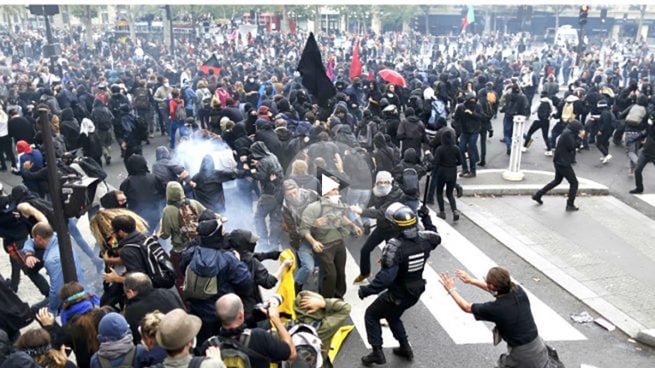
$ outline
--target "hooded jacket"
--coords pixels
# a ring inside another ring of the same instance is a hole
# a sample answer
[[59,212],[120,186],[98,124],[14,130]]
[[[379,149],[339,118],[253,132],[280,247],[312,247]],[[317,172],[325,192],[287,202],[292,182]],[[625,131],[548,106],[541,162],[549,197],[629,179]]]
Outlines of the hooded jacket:
[[277,134],[275,133],[273,123],[260,119],[258,119],[256,123],[257,129],[255,135],[255,142],[263,142],[271,153],[272,153],[279,158],[283,153],[283,146]]
[[202,160],[200,170],[197,174],[193,176],[191,180],[196,184],[194,191],[195,197],[201,204],[215,212],[220,213],[224,213],[225,209],[225,201],[223,187],[222,183],[236,178],[236,172],[216,171],[215,164],[211,155],[205,155]]
[[392,149],[388,147],[385,137],[382,133],[378,132],[374,137],[373,141],[374,145],[373,157],[375,161],[376,168],[376,172],[383,171],[387,171],[391,172],[394,168],[395,164],[394,154]]
[[109,109],[105,106],[101,100],[95,100],[93,104],[93,108],[91,112],[91,119],[95,124],[100,131],[110,131],[113,126],[114,116]]
[[[189,239],[185,239],[180,231],[179,212],[180,206],[187,201],[184,191],[180,183],[176,182],[169,182],[166,186],[166,204],[162,215],[161,238],[166,239],[171,237],[171,242],[175,251],[180,252],[183,250],[185,244]],[[189,198],[188,203],[198,216],[207,209],[201,203]]]
[[171,181],[178,181],[179,175],[186,169],[170,158],[170,150],[164,146],[159,146],[156,150],[156,161],[153,165],[153,173],[164,186]]
[[[152,227],[151,219],[152,215],[158,217],[160,206],[163,201],[163,186],[156,176],[149,172],[146,160],[142,155],[133,155],[128,158],[126,165],[128,176],[120,185],[120,190],[124,192],[127,198],[127,204],[129,209],[135,212],[148,220],[149,223]],[[153,210],[155,214],[152,214]]]
[[414,115],[410,115],[401,121],[397,131],[397,138],[402,144],[402,149],[403,153],[412,147],[416,152],[421,152],[421,146],[425,141],[425,127],[418,117]]
[[574,120],[568,124],[559,138],[557,144],[553,158],[553,162],[557,165],[570,167],[575,162],[578,134],[583,128],[582,124],[576,120]]
[[[281,191],[281,183],[284,176],[283,169],[277,157],[271,153],[267,147],[263,142],[255,142],[250,148],[251,158],[258,161],[255,166],[256,172],[251,175],[262,184],[262,193],[272,195],[279,195]],[[273,180],[270,179],[274,176]]]

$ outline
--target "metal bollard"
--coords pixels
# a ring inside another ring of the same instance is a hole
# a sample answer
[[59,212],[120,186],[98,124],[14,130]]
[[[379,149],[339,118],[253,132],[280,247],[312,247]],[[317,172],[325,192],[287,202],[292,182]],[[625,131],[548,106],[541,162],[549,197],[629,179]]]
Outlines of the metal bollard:
[[521,149],[523,138],[523,131],[526,120],[526,117],[522,115],[517,115],[513,117],[513,129],[511,149],[509,164],[509,168],[502,173],[502,179],[509,181],[522,181],[524,178],[524,173],[520,170],[521,158],[522,153]]

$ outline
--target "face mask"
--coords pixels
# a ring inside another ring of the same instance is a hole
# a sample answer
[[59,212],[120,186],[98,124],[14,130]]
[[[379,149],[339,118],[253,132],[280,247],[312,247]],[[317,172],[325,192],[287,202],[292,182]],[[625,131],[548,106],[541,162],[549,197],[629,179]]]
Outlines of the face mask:
[[375,196],[380,197],[386,196],[390,193],[392,189],[392,185],[390,184],[376,184],[373,188],[373,192]]
[[392,96],[393,98],[393,93],[388,93],[387,96],[391,98]]
[[338,204],[341,197],[340,195],[331,195],[327,197],[329,203],[334,205]]
[[170,85],[169,83],[165,83],[164,85],[167,89],[168,87],[169,89]]
[[249,83],[254,83],[254,79],[252,78],[250,78],[249,81]]

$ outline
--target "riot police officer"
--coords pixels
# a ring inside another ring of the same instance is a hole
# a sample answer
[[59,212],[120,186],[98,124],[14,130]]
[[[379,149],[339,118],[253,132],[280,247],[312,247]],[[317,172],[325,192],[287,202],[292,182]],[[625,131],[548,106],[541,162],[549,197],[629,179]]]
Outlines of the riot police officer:
[[400,342],[400,348],[393,348],[393,353],[411,361],[413,355],[404,326],[400,318],[404,312],[416,303],[425,289],[426,282],[422,277],[423,270],[431,251],[435,249],[441,242],[441,238],[432,224],[426,207],[420,208],[419,213],[426,231],[419,231],[416,214],[407,206],[400,203],[394,203],[388,207],[385,216],[397,228],[399,235],[389,240],[382,252],[381,269],[370,284],[359,288],[358,294],[361,300],[370,295],[381,293],[376,299],[365,311],[365,323],[368,343],[373,347],[373,351],[362,358],[362,363],[367,366],[374,364],[385,364],[386,360],[382,348],[382,342],[380,319],[386,319],[394,337]]

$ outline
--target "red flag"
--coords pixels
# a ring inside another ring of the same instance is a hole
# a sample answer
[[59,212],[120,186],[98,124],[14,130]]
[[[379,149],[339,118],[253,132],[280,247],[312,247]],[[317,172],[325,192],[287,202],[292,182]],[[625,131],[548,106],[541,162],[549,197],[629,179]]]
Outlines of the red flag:
[[359,50],[360,40],[358,39],[355,46],[353,51],[349,77],[351,81],[356,77],[360,76],[362,72],[362,67],[361,62],[359,58]]

